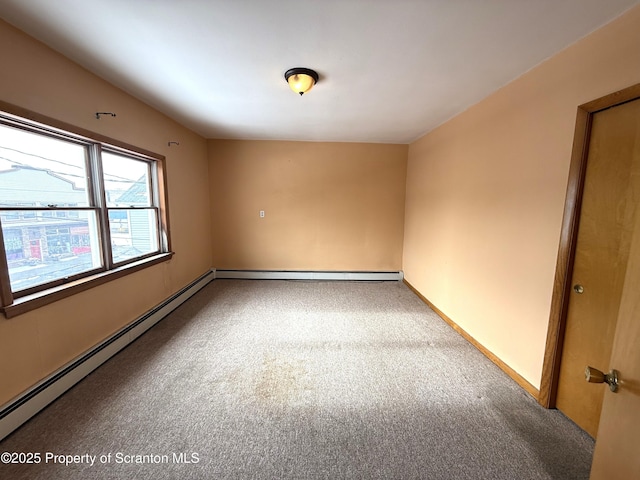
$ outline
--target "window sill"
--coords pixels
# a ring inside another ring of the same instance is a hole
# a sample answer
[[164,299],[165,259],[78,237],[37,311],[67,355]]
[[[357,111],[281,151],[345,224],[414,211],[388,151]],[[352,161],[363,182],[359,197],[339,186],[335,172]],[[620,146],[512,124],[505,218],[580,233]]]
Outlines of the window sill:
[[73,282],[29,295],[15,299],[12,304],[1,308],[6,318],[11,318],[89,289],[117,279],[146,268],[169,260],[173,257],[173,252],[160,254],[104,272],[80,279]]

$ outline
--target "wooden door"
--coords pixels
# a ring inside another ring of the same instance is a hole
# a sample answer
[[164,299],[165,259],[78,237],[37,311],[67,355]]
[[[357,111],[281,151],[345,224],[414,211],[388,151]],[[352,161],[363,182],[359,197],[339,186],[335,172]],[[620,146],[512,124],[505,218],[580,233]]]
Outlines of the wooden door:
[[584,380],[584,369],[588,365],[605,370],[609,364],[626,274],[632,237],[635,227],[635,212],[640,192],[640,156],[637,151],[640,144],[640,100],[635,100],[594,114],[592,124],[582,204],[571,285],[575,287],[569,300],[556,401],[556,406],[593,437],[597,435],[605,388],[596,388]]
[[[621,301],[611,359],[606,368],[619,371],[619,390],[614,393],[605,387],[604,400],[597,437],[591,474],[591,480],[617,480],[640,479],[640,205],[636,201],[635,226]],[[636,143],[635,155],[640,158],[640,141]],[[597,388],[604,385],[590,385]]]

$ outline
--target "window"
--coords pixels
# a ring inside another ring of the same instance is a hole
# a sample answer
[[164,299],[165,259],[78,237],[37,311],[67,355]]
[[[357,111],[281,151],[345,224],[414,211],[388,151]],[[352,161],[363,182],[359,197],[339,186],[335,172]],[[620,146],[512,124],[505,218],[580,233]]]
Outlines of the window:
[[167,259],[170,255],[163,183],[163,157],[86,132],[71,128],[62,129],[49,123],[42,123],[0,112],[0,231],[2,235],[0,254],[1,307],[8,317],[16,305],[22,305],[35,298],[40,300],[31,308],[22,306],[16,314],[44,304],[43,297],[54,300],[88,287]]

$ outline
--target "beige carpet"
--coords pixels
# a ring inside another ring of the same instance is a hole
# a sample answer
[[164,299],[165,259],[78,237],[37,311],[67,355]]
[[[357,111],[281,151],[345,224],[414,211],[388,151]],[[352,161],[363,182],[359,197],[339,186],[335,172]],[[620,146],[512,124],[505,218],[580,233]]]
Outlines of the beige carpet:
[[[170,478],[335,479],[339,478],[440,479],[587,479],[594,442],[559,412],[545,410],[495,366],[444,323],[403,284],[395,282],[311,282],[216,280],[134,343],[1,443],[0,452],[36,452],[42,456],[39,465],[0,465],[0,479],[159,479]],[[67,459],[51,455],[78,455],[70,465],[52,463]]]

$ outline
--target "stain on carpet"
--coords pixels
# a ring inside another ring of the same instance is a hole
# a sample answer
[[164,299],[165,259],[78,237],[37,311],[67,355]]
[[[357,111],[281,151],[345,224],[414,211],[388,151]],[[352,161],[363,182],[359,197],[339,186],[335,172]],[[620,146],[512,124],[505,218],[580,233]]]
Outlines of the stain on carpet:
[[270,354],[264,356],[262,369],[255,387],[255,393],[259,400],[265,401],[283,403],[290,403],[300,399],[303,393],[312,389],[312,382],[303,360],[294,360],[287,358],[283,358]]

